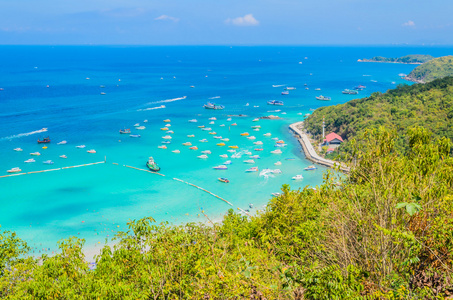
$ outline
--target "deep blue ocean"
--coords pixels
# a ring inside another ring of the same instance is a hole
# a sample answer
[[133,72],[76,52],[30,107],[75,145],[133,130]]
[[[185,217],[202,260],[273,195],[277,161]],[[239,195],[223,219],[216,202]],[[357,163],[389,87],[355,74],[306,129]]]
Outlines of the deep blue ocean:
[[[192,221],[207,222],[201,211],[218,221],[229,208],[249,209],[251,214],[262,208],[284,183],[296,189],[321,184],[325,168],[319,166],[316,171],[304,172],[303,168],[311,164],[304,156],[288,129],[289,124],[299,121],[320,106],[337,104],[378,91],[383,92],[405,82],[397,74],[410,72],[416,65],[360,63],[356,59],[377,56],[397,57],[409,54],[428,54],[439,56],[451,54],[451,48],[418,47],[189,47],[12,46],[0,46],[0,153],[0,177],[16,166],[27,172],[84,164],[107,160],[104,164],[47,172],[0,178],[0,230],[14,230],[33,247],[36,255],[55,252],[57,240],[74,235],[86,239],[88,248],[97,248],[119,230],[125,230],[128,220],[149,216],[176,224]],[[153,156],[162,169],[163,177],[122,166],[127,165],[144,169],[148,156]],[[264,176],[259,172],[245,173],[252,166],[282,170],[282,174]],[[181,179],[210,191],[231,202],[233,207],[205,192],[173,179]],[[340,92],[361,84],[368,87],[358,95],[345,95]],[[275,142],[272,138],[279,138],[287,144],[280,154],[272,154]],[[224,110],[207,110],[202,107],[208,100],[224,105]],[[252,164],[245,164],[247,150],[261,157]],[[119,129],[130,128],[140,139],[119,134]],[[47,136],[53,141],[45,149],[36,140]],[[281,116],[282,120],[252,120],[270,114]],[[227,170],[213,170],[227,160],[233,161]],[[267,100],[284,100],[284,106],[266,105]],[[239,158],[231,158],[230,146],[238,146]],[[207,160],[198,158],[202,150],[210,150]],[[285,86],[296,87],[287,95],[280,94]],[[213,136],[228,138],[223,147],[215,145],[221,141]],[[315,100],[320,95],[332,97],[330,102]],[[212,128],[216,135],[200,129],[201,124]],[[172,135],[170,144],[162,144],[164,135]],[[296,182],[290,178],[301,173],[305,179]],[[183,142],[191,142],[199,150],[190,150]],[[257,138],[253,141],[239,134],[245,132]],[[230,184],[218,182],[218,177],[228,177]],[[247,115],[229,120],[229,115]],[[137,124],[147,127],[143,130],[135,129]],[[251,128],[258,125],[262,127],[257,132]],[[42,163],[52,159],[52,166]],[[198,123],[189,123],[189,119],[197,119]],[[34,152],[40,152],[41,156],[30,156]],[[56,145],[63,140],[68,142],[64,145]],[[24,163],[31,158],[36,160],[32,163]],[[160,130],[168,124],[169,131]],[[97,153],[86,153],[93,148]],[[75,147],[79,145],[87,145],[82,149]],[[259,140],[264,145],[254,145]],[[273,165],[280,160],[281,166]],[[167,149],[157,148],[166,145]]]

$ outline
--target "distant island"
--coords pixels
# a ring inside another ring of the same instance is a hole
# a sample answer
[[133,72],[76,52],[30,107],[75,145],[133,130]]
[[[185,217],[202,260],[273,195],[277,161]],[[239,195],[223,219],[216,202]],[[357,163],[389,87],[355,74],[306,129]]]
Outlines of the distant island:
[[449,76],[453,76],[453,56],[446,56],[433,59],[428,62],[421,65],[417,67],[410,73],[404,79],[411,81],[419,83],[427,83],[439,78],[443,78]]
[[402,57],[396,58],[388,58],[380,56],[376,56],[371,58],[372,59],[358,59],[358,62],[373,62],[392,63],[413,64],[422,64],[429,61],[434,59],[434,57],[430,55],[421,55],[415,54],[417,55],[407,55]]

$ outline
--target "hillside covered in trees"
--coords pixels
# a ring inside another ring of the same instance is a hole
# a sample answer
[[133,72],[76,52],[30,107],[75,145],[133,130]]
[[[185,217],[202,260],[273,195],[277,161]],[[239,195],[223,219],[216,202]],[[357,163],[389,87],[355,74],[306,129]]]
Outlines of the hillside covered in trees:
[[380,56],[376,56],[371,58],[372,59],[360,59],[359,62],[380,62],[393,63],[414,64],[422,64],[431,60],[435,58],[434,57],[430,55],[407,55],[402,57],[396,58],[388,58]]
[[419,66],[409,73],[404,79],[421,83],[424,83],[432,81],[436,79],[443,78],[449,76],[453,76],[453,56],[444,56],[431,60],[428,62]]
[[347,141],[338,150],[351,153],[349,140],[354,137],[360,142],[365,130],[384,126],[397,133],[397,149],[401,151],[407,149],[408,146],[404,139],[404,134],[410,127],[415,125],[427,128],[437,137],[446,137],[453,141],[453,77],[448,77],[425,84],[403,85],[383,93],[374,93],[369,97],[352,100],[344,104],[319,108],[304,121],[304,127],[313,135],[314,139],[321,141],[322,135],[322,121],[324,116],[326,125],[326,133],[335,132]]
[[[406,136],[397,138],[392,132],[381,127],[365,132],[367,151],[362,151],[358,143],[350,143],[358,163],[347,177],[337,178],[330,171],[324,175],[325,182],[315,189],[291,190],[288,185],[283,187],[283,195],[271,199],[264,212],[249,218],[230,211],[220,224],[189,224],[178,226],[155,224],[151,217],[128,223],[130,230],[117,234],[115,247],[104,246],[96,261],[96,267],[91,271],[83,255],[83,240],[74,237],[61,241],[59,253],[51,257],[44,255],[40,261],[28,256],[30,248],[12,232],[0,230],[0,298],[5,299],[364,299],[444,299],[453,295],[453,160],[450,155],[451,141],[445,138],[432,138],[429,132],[422,128],[411,128]],[[402,138],[407,142],[409,149],[404,156],[398,153],[395,143]],[[404,98],[406,86],[395,91]],[[430,91],[440,95],[443,87]]]

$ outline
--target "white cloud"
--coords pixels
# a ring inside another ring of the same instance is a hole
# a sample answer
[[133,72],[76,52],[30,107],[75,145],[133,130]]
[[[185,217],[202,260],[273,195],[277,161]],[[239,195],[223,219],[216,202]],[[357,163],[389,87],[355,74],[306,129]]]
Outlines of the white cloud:
[[233,19],[228,18],[225,22],[227,24],[231,24],[237,26],[255,26],[259,25],[259,21],[254,18],[252,14],[248,14],[242,17],[238,17]]
[[415,23],[413,21],[409,20],[409,21],[402,24],[402,26],[411,27],[415,27]]
[[167,15],[162,15],[154,19],[155,20],[169,21],[178,22],[179,20],[179,18],[172,17]]

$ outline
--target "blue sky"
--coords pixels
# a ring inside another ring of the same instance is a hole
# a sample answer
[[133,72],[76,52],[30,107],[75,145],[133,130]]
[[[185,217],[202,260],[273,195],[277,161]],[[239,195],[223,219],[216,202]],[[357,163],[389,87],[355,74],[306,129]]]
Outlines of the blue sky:
[[256,0],[97,0],[0,0],[0,44],[43,44],[47,45],[68,44],[159,45],[317,45],[321,44],[342,45],[370,44],[453,45],[453,0]]

